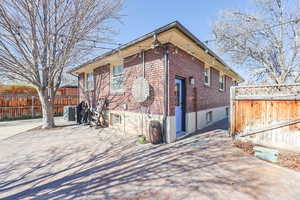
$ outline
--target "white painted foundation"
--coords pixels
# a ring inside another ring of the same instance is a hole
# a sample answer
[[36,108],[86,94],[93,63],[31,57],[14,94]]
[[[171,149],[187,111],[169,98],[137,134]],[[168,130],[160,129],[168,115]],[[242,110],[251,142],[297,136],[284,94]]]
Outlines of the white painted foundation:
[[[110,123],[110,128],[125,135],[142,135],[149,136],[149,124],[151,120],[157,120],[161,122],[161,127],[163,130],[163,115],[157,115],[142,113],[138,113],[126,111],[118,111],[112,110],[108,112],[108,116],[110,116],[110,113],[113,113],[121,115],[121,123],[112,125]],[[200,130],[210,125],[227,117],[226,114],[226,110],[227,106],[223,106],[225,107],[220,107],[203,110],[195,112],[186,113],[186,133],[184,134],[189,134],[195,132],[196,130]],[[166,120],[166,142],[169,143],[176,141],[176,121],[175,116],[168,116]],[[206,113],[212,110],[212,121],[209,123],[206,122]]]
[[[125,111],[118,111],[112,110],[108,112],[108,116],[110,116],[110,114],[117,114],[121,116],[121,123],[112,125],[109,123],[109,127],[114,130],[122,133],[129,136],[132,135],[143,135],[148,136],[149,132],[149,127],[150,121],[155,120],[160,121],[162,126],[162,124],[163,116],[161,115],[148,114],[144,113],[140,113]],[[110,122],[110,118],[109,121]]]
[[264,145],[265,146],[278,148],[285,149],[289,150],[298,151],[300,150],[300,132],[298,131],[288,131],[278,128],[280,129],[269,131],[268,131],[255,135],[243,137],[239,136],[238,135],[235,139],[237,140],[249,142],[256,144]]
[[166,122],[167,123],[166,126],[166,142],[169,143],[176,141],[176,121],[175,116],[168,116]]
[[[197,129],[200,130],[210,125],[223,119],[227,117],[226,112],[226,108],[228,108],[228,106],[223,106],[225,107],[210,108],[212,109],[202,110],[197,112]],[[213,115],[212,117],[212,121],[209,123],[206,122],[206,113],[210,111],[212,111]]]
[[[228,106],[224,106],[222,107],[212,108],[210,109],[202,110],[195,112],[186,113],[186,133],[184,134],[189,134],[195,132],[196,130],[200,130],[227,117],[226,110],[227,107],[228,109]],[[170,143],[176,141],[176,125],[175,116],[168,116],[167,119],[167,142]],[[208,123],[207,124],[206,117],[206,113],[210,111],[212,111],[212,121]]]

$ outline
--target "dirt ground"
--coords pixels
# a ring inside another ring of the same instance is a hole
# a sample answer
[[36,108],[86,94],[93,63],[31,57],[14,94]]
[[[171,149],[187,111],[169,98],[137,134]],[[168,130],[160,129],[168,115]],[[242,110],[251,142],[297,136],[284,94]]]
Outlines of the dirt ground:
[[143,145],[136,143],[136,138],[125,136],[107,129],[100,131],[84,126],[71,125],[46,131],[35,130],[16,135],[0,141],[0,199],[123,199],[203,199],[258,199],[287,200],[300,199],[300,173],[259,160],[246,154],[241,150],[235,147],[227,136],[227,132],[223,121],[197,134],[171,144],[155,145],[147,144]]
[[[300,152],[293,150],[295,151],[280,149],[276,149],[279,151],[278,160],[279,161],[275,164],[295,170],[300,172]],[[254,146],[259,146],[261,145],[256,145],[250,142],[245,142],[237,141],[233,144],[237,147],[241,149],[246,153],[250,155],[254,156],[255,151],[253,150]],[[277,148],[270,147],[267,147],[265,148],[275,149]]]

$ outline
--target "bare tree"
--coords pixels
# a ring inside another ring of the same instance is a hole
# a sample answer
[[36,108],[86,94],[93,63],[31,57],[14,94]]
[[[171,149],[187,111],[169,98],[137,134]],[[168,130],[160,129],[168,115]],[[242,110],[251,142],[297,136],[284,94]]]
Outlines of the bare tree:
[[256,81],[275,83],[299,82],[300,74],[300,51],[299,44],[300,26],[299,22],[300,16],[299,8],[295,0],[253,0],[255,4],[255,12],[246,12],[231,10],[222,11],[216,20],[213,25],[213,32],[215,39],[217,48],[222,52],[228,55],[234,63],[245,67],[249,72],[251,78],[255,78]]
[[93,49],[93,39],[98,41],[107,39],[107,34],[112,30],[110,24],[111,20],[116,20],[120,17],[119,13],[122,6],[122,0],[1,0],[0,9],[0,69],[1,75],[9,79],[29,83],[37,89],[42,106],[43,116],[43,128],[50,128],[55,126],[53,115],[53,104],[56,92],[61,83],[63,73],[66,68],[82,61],[82,56],[85,55]]

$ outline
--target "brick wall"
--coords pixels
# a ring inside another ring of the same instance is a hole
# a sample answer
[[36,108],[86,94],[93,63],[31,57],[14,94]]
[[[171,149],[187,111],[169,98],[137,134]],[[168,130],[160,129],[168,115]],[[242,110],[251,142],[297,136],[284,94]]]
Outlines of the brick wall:
[[[138,77],[143,75],[142,57],[139,53],[126,58],[123,60],[124,68],[124,88],[123,92],[119,93],[113,93],[110,88],[111,71],[109,65],[97,67],[94,71],[94,85],[96,89],[93,98],[97,99],[105,97],[108,99],[109,105],[109,109],[114,110],[124,110],[136,112],[146,112],[150,114],[163,114],[163,48],[157,48],[152,50],[152,49],[145,52],[145,77],[148,81],[150,85],[151,93],[151,97],[147,101],[142,104],[135,102],[131,94],[131,90],[133,81]],[[81,100],[87,100],[88,95],[84,93],[81,88],[80,93]],[[80,84],[84,89],[84,76],[80,76]],[[123,108],[125,103],[127,105],[127,109]]]
[[[163,114],[163,93],[164,89],[163,78],[164,71],[163,48],[157,48],[145,51],[145,76],[151,87],[151,98],[142,104],[136,103],[131,95],[131,89],[133,80],[142,75],[142,56],[138,54],[128,57],[123,60],[124,66],[124,90],[122,93],[114,94],[110,92],[110,78],[111,74],[109,65],[99,67],[94,70],[94,82],[95,88],[97,88],[93,94],[93,99],[98,99],[105,96],[109,101],[109,109],[124,110],[124,104],[127,104],[127,111],[140,112],[147,112],[150,114]],[[186,79],[186,111],[190,112],[228,105],[229,103],[229,97],[230,87],[233,83],[230,77],[225,78],[225,91],[219,91],[219,72],[213,68],[211,68],[210,86],[208,87],[204,85],[204,63],[191,55],[169,43],[169,64],[170,68],[169,79],[169,111],[168,115],[175,115],[175,96],[174,92],[175,84],[175,78],[177,75]],[[80,87],[80,98],[81,100],[85,99],[88,95],[84,95],[82,88],[84,88],[83,74],[80,74],[80,79],[79,83]],[[190,85],[188,79],[191,75],[195,80],[195,85]]]
[[[204,81],[204,63],[191,55],[180,49],[172,45],[169,45],[169,64],[170,68],[169,81],[169,115],[174,115],[175,109],[175,94],[174,90],[175,86],[175,77],[178,76],[185,78],[186,82],[186,112],[193,112],[197,110],[201,110],[228,105],[229,105],[230,89],[231,84],[232,86],[232,81],[230,77],[225,77],[225,91],[219,91],[219,72],[213,68],[211,68],[210,86],[205,86]],[[192,77],[196,80],[194,85],[189,84],[189,77]]]

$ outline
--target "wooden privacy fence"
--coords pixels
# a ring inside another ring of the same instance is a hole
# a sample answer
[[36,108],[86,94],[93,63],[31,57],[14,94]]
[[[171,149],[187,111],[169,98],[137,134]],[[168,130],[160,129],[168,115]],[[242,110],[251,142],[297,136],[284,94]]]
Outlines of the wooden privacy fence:
[[[32,94],[0,94],[0,120],[11,119],[34,118],[42,115],[42,111],[41,106],[38,95]],[[78,96],[76,95],[57,95],[55,99],[54,113],[57,117],[63,115],[63,107],[66,106],[77,105],[78,103]]]
[[231,87],[231,94],[230,125],[230,134],[236,139],[250,141],[258,144],[283,148],[300,148],[300,85],[270,85],[266,86],[249,86]]

